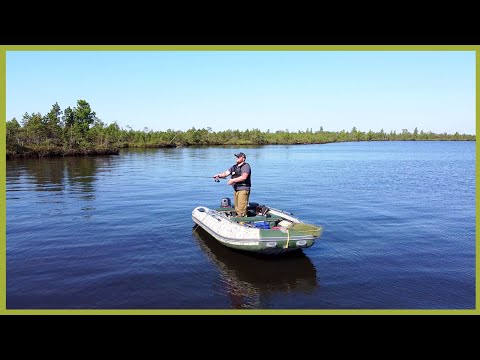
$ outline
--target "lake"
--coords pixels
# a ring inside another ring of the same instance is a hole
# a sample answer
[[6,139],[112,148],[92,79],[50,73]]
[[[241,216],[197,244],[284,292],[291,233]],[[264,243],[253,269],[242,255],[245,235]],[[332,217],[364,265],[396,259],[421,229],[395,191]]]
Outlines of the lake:
[[[118,156],[11,160],[6,163],[7,247],[7,309],[399,309],[475,309],[475,142],[414,142],[365,142],[312,145],[237,147],[196,147],[165,149],[122,150]],[[223,246],[199,228],[194,228],[190,213],[195,206],[220,207],[221,198],[234,196],[226,181],[215,183],[211,177],[235,164],[234,152],[244,151],[252,168],[252,201],[288,211],[306,222],[324,226],[323,236],[311,247],[291,256],[261,257],[235,251]]]

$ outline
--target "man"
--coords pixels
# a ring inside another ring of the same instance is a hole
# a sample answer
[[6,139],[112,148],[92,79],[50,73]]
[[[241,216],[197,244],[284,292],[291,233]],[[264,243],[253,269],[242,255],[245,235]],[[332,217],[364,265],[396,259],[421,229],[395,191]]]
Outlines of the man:
[[231,178],[226,185],[232,185],[234,189],[234,205],[237,216],[243,217],[247,216],[247,207],[249,199],[251,184],[251,168],[249,164],[245,162],[246,160],[246,156],[243,152],[236,153],[236,164],[231,167],[225,172],[214,175],[214,178],[224,178],[231,175]]

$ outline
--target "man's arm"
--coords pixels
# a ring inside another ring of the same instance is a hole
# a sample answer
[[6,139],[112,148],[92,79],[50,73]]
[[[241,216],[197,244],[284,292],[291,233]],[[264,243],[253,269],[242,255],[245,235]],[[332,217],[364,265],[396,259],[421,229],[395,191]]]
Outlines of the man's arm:
[[[236,178],[232,179],[229,180],[227,184],[227,185],[231,185],[238,182],[242,182],[244,181],[250,176],[251,172],[250,168],[248,164],[246,164],[244,170],[246,171],[242,172],[242,175]],[[243,171],[243,168],[242,169]]]
[[218,178],[216,177],[224,178],[228,176],[229,174],[230,176],[230,171],[228,170],[224,171],[226,172],[220,173],[219,173],[213,176],[213,178]]
[[242,175],[236,178],[232,179],[231,178],[228,182],[228,185],[230,185],[234,183],[241,182],[242,182],[248,178],[249,174],[250,173],[242,173]]

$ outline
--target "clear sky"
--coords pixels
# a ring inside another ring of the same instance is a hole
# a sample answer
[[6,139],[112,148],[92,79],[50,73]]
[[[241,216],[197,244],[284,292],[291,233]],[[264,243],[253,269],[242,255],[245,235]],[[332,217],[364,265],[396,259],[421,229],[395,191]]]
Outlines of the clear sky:
[[244,129],[304,131],[309,128],[335,131],[357,129],[367,131],[414,129],[437,132],[475,134],[475,52],[404,51],[372,52],[346,51],[227,51],[127,51],[123,52],[81,51],[7,51],[7,121],[15,117],[20,120],[25,112],[40,112],[43,116],[56,101],[63,110],[69,106],[74,107],[79,99],[86,100],[101,120],[108,124],[115,121],[123,128],[129,126],[136,130],[147,128],[154,130],[201,128],[211,127],[213,131]]

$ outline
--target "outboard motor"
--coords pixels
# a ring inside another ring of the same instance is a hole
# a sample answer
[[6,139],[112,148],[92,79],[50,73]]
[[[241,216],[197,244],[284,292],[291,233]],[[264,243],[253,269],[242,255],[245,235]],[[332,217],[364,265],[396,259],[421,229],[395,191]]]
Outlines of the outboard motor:
[[248,210],[252,210],[255,211],[257,206],[259,206],[259,203],[255,202],[249,202],[247,208]]
[[221,201],[221,205],[219,205],[223,208],[230,208],[231,206],[231,199],[229,198],[223,198]]

